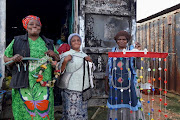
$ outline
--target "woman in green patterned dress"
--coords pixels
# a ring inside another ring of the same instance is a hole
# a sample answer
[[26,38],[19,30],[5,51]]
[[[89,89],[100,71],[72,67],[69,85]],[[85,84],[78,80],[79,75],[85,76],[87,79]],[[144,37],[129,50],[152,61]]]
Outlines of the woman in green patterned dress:
[[[4,55],[4,61],[7,62],[12,60],[15,61],[9,65],[12,69],[12,78],[11,82],[10,87],[12,87],[12,105],[13,115],[15,120],[54,120],[54,101],[53,88],[51,87],[47,87],[41,86],[41,84],[36,82],[36,78],[32,75],[36,75],[42,68],[38,67],[33,70],[30,70],[30,66],[35,65],[34,61],[22,61],[22,57],[42,58],[47,55],[53,58],[53,60],[58,61],[59,61],[59,57],[58,53],[54,47],[53,42],[53,41],[45,37],[40,35],[41,29],[41,25],[42,27],[40,20],[37,16],[29,15],[22,20],[24,28],[26,29],[27,33],[26,35],[16,36],[6,49]],[[47,69],[44,69],[44,72],[42,73],[43,77],[43,81],[52,81],[52,68],[50,64],[47,64]]]

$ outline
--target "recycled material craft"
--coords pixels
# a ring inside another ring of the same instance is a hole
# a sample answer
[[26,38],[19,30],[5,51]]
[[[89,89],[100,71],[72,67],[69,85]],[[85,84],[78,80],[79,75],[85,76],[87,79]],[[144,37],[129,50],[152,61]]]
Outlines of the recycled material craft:
[[[131,84],[133,79],[131,79],[131,70],[129,69],[135,69],[135,67],[130,66],[129,61],[130,63],[132,59],[135,59],[135,64],[136,62],[136,57],[141,57],[141,62],[140,75],[135,77],[137,80],[138,84],[137,88],[140,92],[140,95],[138,96],[137,97],[141,103],[141,105],[144,100],[143,100],[142,96],[143,88],[143,82],[141,81],[145,81],[145,77],[147,78],[147,82],[153,85],[151,86],[152,87],[147,89],[148,97],[148,101],[144,101],[147,102],[148,104],[148,114],[149,120],[153,120],[156,118],[160,120],[161,119],[167,119],[168,116],[166,111],[167,107],[166,95],[167,93],[167,82],[166,77],[167,67],[166,63],[167,61],[166,57],[168,56],[168,53],[147,52],[147,50],[141,51],[140,52],[136,51],[126,51],[124,48],[123,52],[109,52],[108,55],[110,63],[109,64],[109,72],[110,98],[109,103],[111,104],[109,108],[111,112],[111,110],[115,110],[116,113],[117,111],[117,107],[112,108],[114,107],[113,106],[121,105],[125,105],[130,106],[130,113],[133,113],[133,97],[132,99],[133,94],[133,90]],[[159,73],[158,79],[160,83],[159,88],[160,93],[159,98],[159,109],[158,111],[154,109],[154,105],[155,83],[156,79],[155,74],[157,68],[158,72],[158,75]],[[162,117],[162,108],[163,110],[162,99],[164,102],[164,113],[165,113]],[[164,83],[164,97],[163,99],[162,92],[162,85]],[[159,112],[159,116],[154,116],[154,112]],[[143,72],[146,72],[148,77],[143,76]],[[143,111],[143,108],[139,107],[140,110]],[[164,77],[161,76],[164,71]],[[147,63],[147,64],[143,66],[143,63]],[[156,66],[157,62],[158,64],[158,69]],[[150,94],[152,94],[152,98],[150,98]],[[124,70],[128,71],[123,73],[122,71],[126,71]],[[126,97],[122,97],[125,95],[126,93]],[[165,62],[162,64],[163,60]],[[122,77],[117,77],[118,75]],[[123,74],[127,74],[128,75],[123,75]],[[162,66],[164,63],[164,67]],[[121,113],[119,114],[122,114],[122,110]],[[114,119],[117,120],[117,118]],[[122,64],[124,63],[125,65]],[[116,104],[119,103],[121,104]]]

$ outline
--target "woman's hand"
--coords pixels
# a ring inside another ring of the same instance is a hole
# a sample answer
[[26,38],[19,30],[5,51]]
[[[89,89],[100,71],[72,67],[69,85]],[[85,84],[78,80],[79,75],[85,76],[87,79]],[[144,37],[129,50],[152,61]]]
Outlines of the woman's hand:
[[64,71],[68,62],[73,58],[71,57],[73,56],[69,55],[65,57],[61,67],[61,71]]
[[86,56],[85,59],[87,61],[92,62],[92,60],[90,56]]
[[46,52],[44,53],[47,54],[49,56],[54,58],[56,54],[53,52],[55,51],[49,50]]
[[44,53],[53,58],[54,58],[55,61],[59,61],[60,60],[59,55],[54,52],[55,51],[49,50],[46,52]]
[[21,55],[17,54],[13,56],[12,59],[14,62],[21,62],[23,58]]
[[141,50],[141,44],[139,42],[135,42],[135,48],[139,50]]
[[64,60],[65,62],[69,62],[72,58],[72,57],[73,56],[69,55],[65,57]]

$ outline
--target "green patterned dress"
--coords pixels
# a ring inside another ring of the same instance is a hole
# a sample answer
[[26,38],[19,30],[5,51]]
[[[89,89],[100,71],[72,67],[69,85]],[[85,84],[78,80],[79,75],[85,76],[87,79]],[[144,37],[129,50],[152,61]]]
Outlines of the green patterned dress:
[[[35,79],[32,75],[39,72],[40,68],[39,66],[37,69],[31,72],[29,70],[29,87],[27,88],[16,89],[12,89],[12,105],[13,115],[15,120],[32,120],[30,119],[37,120],[46,120],[51,119],[49,120],[54,120],[54,101],[53,88],[43,87],[39,84],[41,83],[36,83],[36,77]],[[45,56],[44,52],[45,53],[48,50],[45,43],[41,37],[38,38],[38,39],[34,41],[29,38],[28,38],[30,50],[30,57],[37,58],[41,58]],[[43,73],[42,72],[43,77],[43,81],[47,81],[52,80],[52,68],[50,64],[48,64],[47,67]],[[10,57],[14,56],[13,55],[13,48],[14,40],[13,40],[6,49],[5,52],[5,56]],[[54,47],[54,52],[58,54],[58,53]]]

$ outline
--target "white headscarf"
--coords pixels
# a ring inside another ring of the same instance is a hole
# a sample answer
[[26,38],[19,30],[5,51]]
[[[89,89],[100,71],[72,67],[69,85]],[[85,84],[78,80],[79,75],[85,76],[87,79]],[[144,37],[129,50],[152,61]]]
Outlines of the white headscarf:
[[73,33],[69,35],[68,39],[68,43],[71,47],[71,41],[72,37],[77,36],[80,38],[82,44],[82,39],[79,34],[75,33]]

